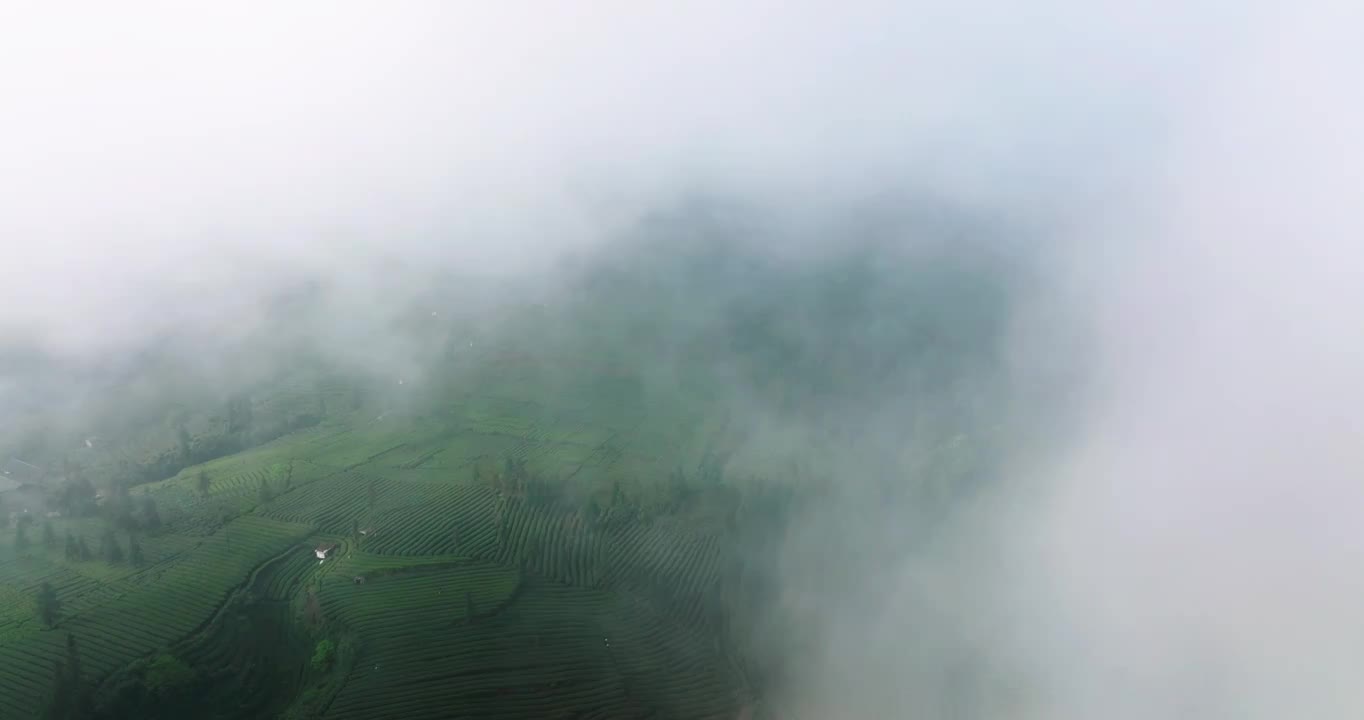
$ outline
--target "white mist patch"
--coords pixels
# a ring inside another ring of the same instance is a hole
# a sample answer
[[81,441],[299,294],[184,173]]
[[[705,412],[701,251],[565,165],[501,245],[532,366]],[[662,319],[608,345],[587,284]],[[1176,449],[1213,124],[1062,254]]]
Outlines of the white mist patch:
[[1364,334],[1357,332],[1357,308],[1364,307],[1364,194],[1363,94],[1348,70],[1364,60],[1353,34],[1364,19],[1359,9],[1314,5],[1286,10],[1245,52],[1229,56],[1206,94],[1187,109],[1149,242],[1124,247],[1093,268],[1110,288],[1093,316],[1106,352],[1087,427],[1055,467],[1044,502],[1024,506],[1038,514],[1014,527],[1037,562],[1038,578],[1018,600],[1031,614],[1031,662],[1047,692],[1032,716],[1051,719],[1185,717],[1249,720],[1296,717],[1351,718],[1364,716],[1364,687],[1358,682],[1364,634],[1364,420]]

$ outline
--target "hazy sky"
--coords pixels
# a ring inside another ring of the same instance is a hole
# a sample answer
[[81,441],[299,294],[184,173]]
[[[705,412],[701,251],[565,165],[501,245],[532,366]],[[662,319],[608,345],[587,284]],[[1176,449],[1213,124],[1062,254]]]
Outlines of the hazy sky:
[[3,266],[0,327],[38,325],[53,343],[83,346],[159,322],[165,293],[206,298],[276,281],[275,273],[354,267],[365,253],[384,251],[478,265],[517,266],[600,237],[681,190],[742,193],[798,209],[826,207],[892,183],[915,182],[937,193],[1022,212],[1067,212],[1148,175],[1151,156],[1164,144],[1172,105],[1200,88],[1199,75],[1241,36],[1246,10],[1189,9],[1136,12],[1057,0],[1022,8],[1003,3],[637,3],[300,2],[266,8],[252,3],[120,3],[118,7],[12,2],[0,10],[0,163],[0,235],[12,251]]
[[[384,252],[458,267],[525,269],[568,247],[596,242],[679,193],[698,190],[753,198],[801,219],[887,187],[910,187],[1049,228],[1067,253],[1054,278],[1057,296],[1074,300],[1063,321],[1095,328],[1101,345],[1087,423],[1059,455],[1017,469],[1030,480],[990,499],[943,556],[906,560],[905,586],[937,588],[945,642],[971,646],[1035,684],[1028,706],[998,716],[1048,718],[1364,718],[1364,420],[1364,338],[1357,319],[1364,304],[1364,98],[1356,71],[1364,65],[1364,19],[1356,2],[709,2],[680,3],[4,3],[0,23],[0,331],[69,351],[91,351],[308,273],[348,273]],[[913,709],[932,673],[887,654],[923,623],[889,614],[865,626],[885,643],[839,645],[805,701],[842,717],[886,717]],[[1022,321],[1020,335],[1062,320],[1041,310]]]
[[1364,56],[1355,38],[1364,25],[1362,8],[1342,4],[1287,7],[1241,51],[1228,57],[1207,90],[1190,99],[1161,179],[1156,215],[1100,275],[1111,284],[1101,308],[1105,377],[1088,430],[1061,464],[1047,512],[1034,520],[1054,585],[1050,590],[1059,657],[1089,657],[1082,667],[1053,674],[1065,692],[1047,717],[1350,718],[1364,714],[1364,689],[1358,682],[1364,626],[1364,425],[1364,338],[1354,321],[1364,304],[1364,140],[1364,91],[1349,76]]

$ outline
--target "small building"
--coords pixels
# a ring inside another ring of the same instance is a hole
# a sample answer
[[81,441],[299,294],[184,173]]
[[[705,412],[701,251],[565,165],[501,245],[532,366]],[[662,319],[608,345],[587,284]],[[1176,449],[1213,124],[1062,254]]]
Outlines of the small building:
[[335,543],[326,543],[316,547],[314,551],[317,558],[321,560],[325,560],[329,557],[330,553],[334,551],[337,546]]

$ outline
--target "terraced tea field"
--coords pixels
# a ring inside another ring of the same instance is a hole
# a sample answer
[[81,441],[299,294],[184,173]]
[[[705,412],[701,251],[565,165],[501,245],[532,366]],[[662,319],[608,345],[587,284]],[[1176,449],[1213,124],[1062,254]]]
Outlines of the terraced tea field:
[[[64,607],[65,617],[57,630],[44,630],[31,622],[0,645],[0,667],[5,680],[0,686],[0,717],[25,717],[45,704],[51,683],[53,663],[64,659],[67,634],[74,635],[80,640],[82,666],[91,678],[98,678],[139,657],[184,638],[212,617],[231,591],[260,563],[289,549],[308,534],[308,527],[245,515],[170,562],[149,570],[155,578],[144,584],[102,585],[96,597]],[[90,596],[89,583],[73,577],[58,594]]]
[[[651,487],[639,474],[685,462],[694,465],[715,429],[689,420],[661,422],[623,411],[608,425],[591,421],[604,410],[569,404],[552,409],[526,399],[485,394],[462,397],[440,420],[361,411],[285,436],[257,448],[185,469],[168,480],[133,488],[132,499],[151,498],[165,525],[140,537],[144,564],[68,560],[50,548],[0,554],[0,717],[27,718],[46,705],[69,635],[78,638],[83,681],[94,687],[139,660],[168,654],[192,667],[212,718],[272,716],[341,718],[726,717],[755,698],[746,678],[715,640],[710,618],[721,594],[724,527],[708,520],[672,518],[643,509]],[[52,586],[61,604],[58,623],[49,631],[36,620],[32,599],[43,582]],[[530,497],[524,473],[562,484],[556,500]],[[59,535],[71,527],[94,541],[105,525],[92,519],[61,521]],[[304,389],[286,402],[343,403],[346,395],[333,387],[319,400]],[[313,645],[345,648],[314,661]],[[325,560],[315,556],[317,546],[333,546]]]
[[[474,567],[392,577],[364,585],[332,588],[326,605],[356,632],[362,646],[354,669],[325,716],[338,718],[405,717],[421,718],[640,717],[656,711],[671,717],[719,717],[748,699],[735,673],[710,649],[640,607],[622,615],[609,593],[534,580],[518,585],[514,575]],[[658,673],[677,675],[677,681],[647,679]]]
[[172,653],[194,667],[204,669],[206,692],[198,701],[201,707],[212,708],[215,717],[270,717],[289,701],[300,685],[311,648],[307,634],[293,622],[288,605],[284,603],[255,603],[233,608],[202,631],[172,647]]

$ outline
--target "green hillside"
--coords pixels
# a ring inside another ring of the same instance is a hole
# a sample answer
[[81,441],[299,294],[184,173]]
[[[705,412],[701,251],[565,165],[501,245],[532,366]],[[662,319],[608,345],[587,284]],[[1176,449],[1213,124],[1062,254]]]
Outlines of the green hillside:
[[[323,717],[450,717],[451,708],[467,708],[467,717],[598,716],[720,716],[756,698],[745,676],[715,641],[712,620],[723,570],[724,518],[698,504],[691,514],[666,509],[669,489],[626,480],[663,470],[704,442],[677,432],[649,431],[649,422],[632,419],[614,426],[594,424],[565,408],[492,393],[467,396],[439,419],[351,414],[248,451],[187,468],[170,479],[130,489],[133,508],[150,498],[162,519],[161,528],[116,533],[117,544],[137,538],[144,560],[65,560],[60,546],[44,547],[36,523],[27,548],[7,547],[0,572],[6,588],[0,714],[23,718],[55,692],[54,663],[64,660],[68,635],[78,639],[83,684],[96,687],[92,708],[177,716],[176,696],[157,697],[129,666],[166,651],[194,670],[188,684],[224,697],[205,717],[257,717],[261,711]],[[310,656],[308,646],[324,639],[348,648],[325,672],[306,665],[281,671],[262,666]],[[55,628],[43,628],[31,607],[44,582],[55,587],[62,607]],[[46,519],[58,538],[71,530],[96,546],[102,517]],[[319,563],[311,550],[324,541],[339,544],[332,557]]]
[[[8,506],[0,536],[0,717],[193,718],[751,718],[800,716],[775,700],[819,630],[801,614],[819,611],[782,601],[782,569],[798,560],[838,593],[840,574],[920,537],[945,505],[988,474],[998,425],[994,347],[1007,301],[990,265],[937,259],[904,277],[858,263],[818,276],[713,261],[700,252],[683,260],[631,257],[590,275],[555,308],[533,302],[501,308],[494,329],[463,318],[412,321],[395,331],[423,360],[406,373],[357,372],[317,351],[293,355],[287,371],[256,373],[246,386],[140,414],[119,437],[46,455],[51,470]],[[874,520],[892,502],[900,511],[890,536],[871,539],[824,522],[827,510]],[[683,291],[711,309],[681,319],[663,298]],[[880,323],[876,343],[849,331],[875,317]],[[961,296],[965,275],[987,290]]]

